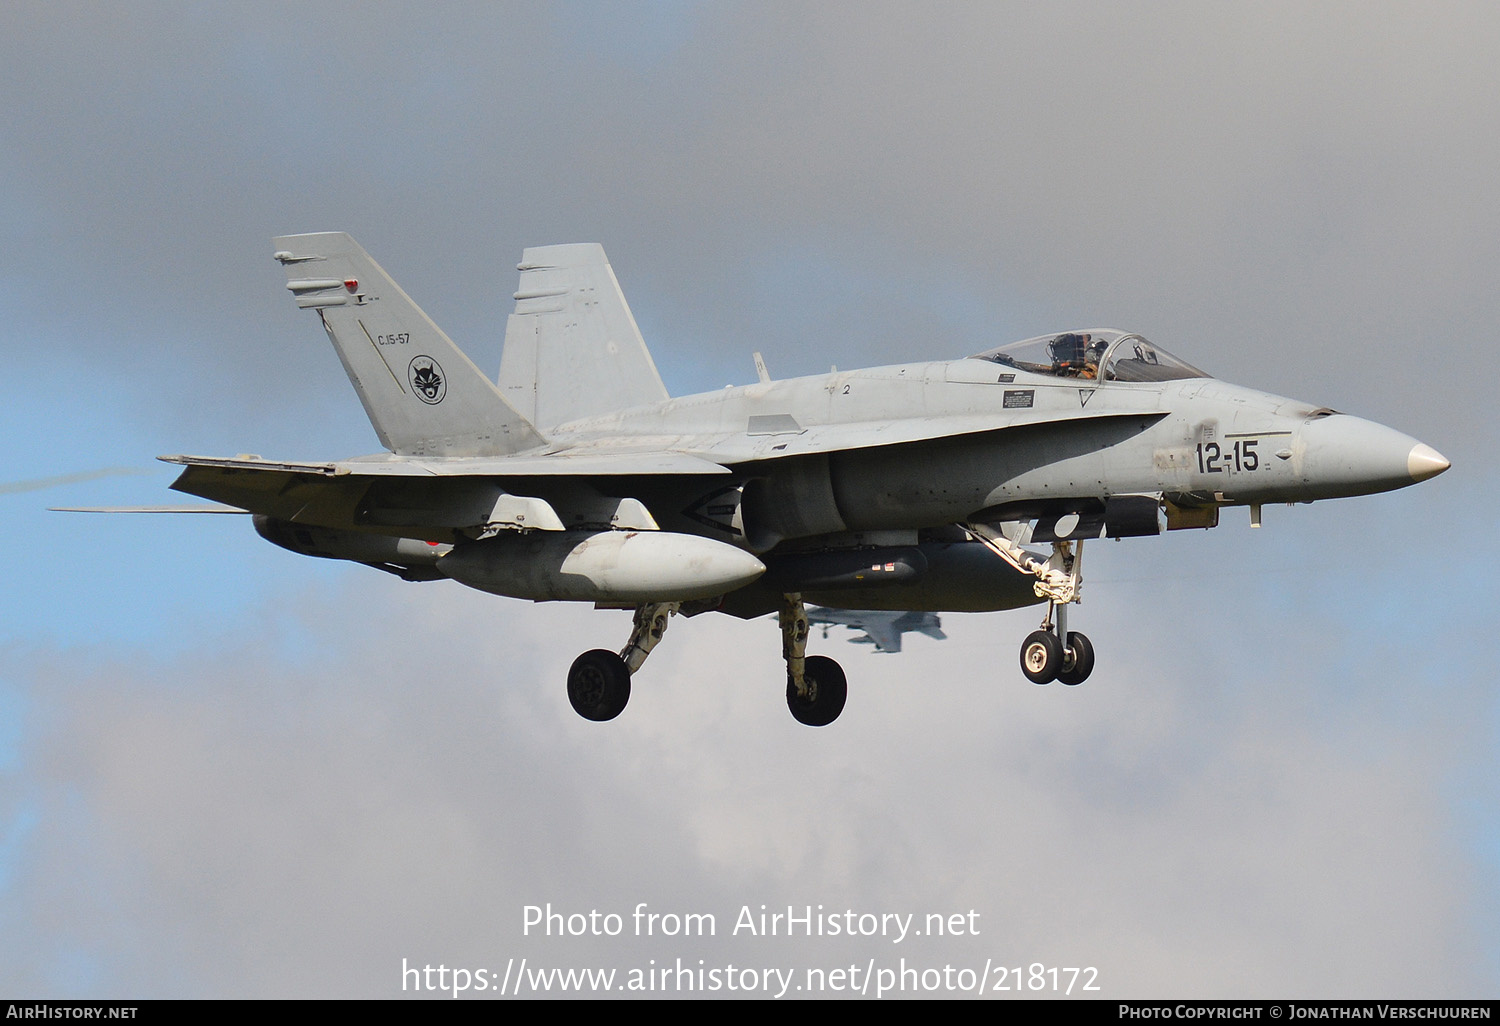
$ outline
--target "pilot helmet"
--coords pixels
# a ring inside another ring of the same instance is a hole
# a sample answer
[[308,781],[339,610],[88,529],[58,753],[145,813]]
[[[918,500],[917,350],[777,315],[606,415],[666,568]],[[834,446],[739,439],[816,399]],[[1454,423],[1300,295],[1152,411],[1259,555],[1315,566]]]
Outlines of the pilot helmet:
[[1050,353],[1055,364],[1061,366],[1067,366],[1081,361],[1084,353],[1084,336],[1073,333],[1067,333],[1057,337],[1049,345]]

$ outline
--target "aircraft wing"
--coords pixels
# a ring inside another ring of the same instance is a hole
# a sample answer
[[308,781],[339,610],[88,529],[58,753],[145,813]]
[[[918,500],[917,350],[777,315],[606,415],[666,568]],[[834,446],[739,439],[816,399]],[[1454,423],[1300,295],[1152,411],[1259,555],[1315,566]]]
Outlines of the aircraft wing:
[[[747,464],[799,455],[874,448],[1002,431],[1051,422],[1097,424],[1107,420],[1161,418],[1162,411],[1141,409],[1082,418],[1057,411],[1015,411],[998,425],[993,415],[899,419],[815,426],[804,430],[788,415],[750,416],[744,430],[664,436],[614,435],[559,441],[518,454],[452,457],[387,453],[331,462],[270,461],[254,456],[218,457],[176,455],[159,458],[185,467],[172,489],[283,520],[326,525],[378,525],[412,537],[444,538],[439,528],[461,528],[505,520],[497,504],[506,478],[644,477],[731,474],[730,464]],[[554,510],[522,500],[506,500],[518,524],[564,529]],[[640,520],[635,510],[627,517],[613,507],[589,511],[615,526]],[[367,496],[383,480],[382,513],[372,519]],[[397,484],[404,479],[423,487],[408,497]]]
[[[447,540],[445,530],[501,524],[561,531],[570,523],[611,525],[627,529],[656,529],[649,512],[635,499],[607,499],[572,480],[592,477],[729,474],[728,468],[686,453],[666,451],[556,453],[536,455],[450,458],[382,455],[323,463],[274,461],[251,457],[160,456],[161,460],[186,467],[171,487],[176,490],[289,522],[341,527],[360,525],[369,529],[434,541]],[[552,478],[568,497],[569,507],[561,512],[534,495],[511,495],[504,487],[505,478]]]
[[440,477],[599,476],[726,474],[730,469],[702,457],[683,452],[661,450],[621,451],[564,449],[540,454],[494,457],[404,457],[387,454],[323,463],[305,463],[264,460],[254,456],[229,458],[182,455],[160,456],[161,461],[196,468],[213,468],[233,474],[248,472],[274,472],[332,477],[353,475],[381,477]]
[[1078,418],[1076,413],[1051,410],[1018,411],[997,424],[994,415],[918,418],[820,425],[803,428],[790,415],[750,416],[744,430],[666,435],[613,435],[582,439],[516,455],[455,457],[406,456],[389,453],[321,463],[273,461],[254,456],[224,457],[173,455],[159,457],[162,461],[197,468],[216,468],[230,472],[269,471],[335,477],[349,475],[418,477],[623,476],[728,474],[732,464],[974,435],[1050,423],[1095,423],[1123,419],[1160,419],[1166,413],[1153,407]]
[[248,510],[223,505],[205,506],[178,506],[151,505],[147,506],[104,506],[48,507],[51,512],[175,514],[180,513],[203,514],[247,514]]
[[850,626],[863,631],[879,652],[889,653],[900,653],[902,646],[902,632],[895,630],[892,624],[888,621],[869,620],[856,624],[850,624]]

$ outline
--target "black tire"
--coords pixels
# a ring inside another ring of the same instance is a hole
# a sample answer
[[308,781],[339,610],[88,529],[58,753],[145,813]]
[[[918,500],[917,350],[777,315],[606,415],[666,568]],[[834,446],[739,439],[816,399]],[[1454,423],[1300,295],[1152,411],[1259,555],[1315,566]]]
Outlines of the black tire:
[[1089,676],[1094,668],[1095,656],[1092,644],[1084,634],[1070,631],[1067,636],[1067,644],[1062,666],[1057,673],[1057,680],[1066,685],[1074,686],[1083,683]]
[[629,669],[618,655],[606,650],[592,650],[581,655],[573,662],[568,675],[567,686],[569,699],[576,712],[586,719],[599,722],[611,720],[621,714],[629,699],[631,690]]
[[1034,683],[1044,685],[1056,679],[1063,663],[1063,645],[1054,633],[1039,629],[1026,637],[1021,648],[1020,661],[1025,676]]
[[839,664],[831,658],[819,656],[806,657],[804,668],[804,680],[809,692],[806,698],[800,696],[789,678],[787,688],[787,704],[794,718],[807,726],[825,726],[837,719],[845,706],[847,695],[847,679]]

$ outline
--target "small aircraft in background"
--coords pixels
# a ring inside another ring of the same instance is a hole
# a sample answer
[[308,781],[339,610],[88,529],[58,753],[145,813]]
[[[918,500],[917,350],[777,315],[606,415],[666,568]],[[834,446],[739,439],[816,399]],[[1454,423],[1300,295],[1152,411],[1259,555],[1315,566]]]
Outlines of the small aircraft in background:
[[845,626],[861,634],[848,641],[858,644],[872,644],[878,653],[899,653],[902,648],[902,638],[905,633],[916,632],[938,640],[944,640],[948,636],[941,630],[941,619],[935,612],[923,611],[849,610],[807,606],[806,613],[810,624],[822,626],[822,638],[827,639],[830,626]]
[[[496,382],[480,371],[347,233],[279,237],[274,254],[297,306],[313,312],[332,343],[386,452],[325,463],[281,462],[255,457],[163,456],[185,468],[171,487],[252,513],[257,532],[295,553],[360,562],[412,581],[451,580],[497,595],[634,610],[634,625],[624,649],[583,652],[567,674],[569,701],[588,720],[609,720],[625,709],[633,679],[674,616],[719,612],[745,618],[777,614],[787,670],[785,696],[793,717],[810,726],[832,723],[846,704],[846,677],[834,659],[807,655],[808,601],[837,610],[986,611],[1046,603],[1046,618],[1021,644],[1021,670],[1032,682],[1080,684],[1096,663],[1088,637],[1067,627],[1067,609],[1080,598],[1083,541],[1215,526],[1224,506],[1246,506],[1258,526],[1262,503],[1300,503],[1397,489],[1436,476],[1450,465],[1436,450],[1392,429],[1323,407],[1222,382],[1132,332],[1098,329],[1047,334],[966,357],[773,381],[757,354],[757,383],[673,399],[667,394],[602,248],[591,243],[525,249]],[[862,611],[862,626],[881,649],[881,628]]]

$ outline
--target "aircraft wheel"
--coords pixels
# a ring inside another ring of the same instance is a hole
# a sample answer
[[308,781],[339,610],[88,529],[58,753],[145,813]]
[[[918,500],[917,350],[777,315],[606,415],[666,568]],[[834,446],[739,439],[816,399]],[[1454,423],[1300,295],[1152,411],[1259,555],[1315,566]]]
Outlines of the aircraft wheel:
[[1044,685],[1057,678],[1059,671],[1062,667],[1064,655],[1062,642],[1050,631],[1038,630],[1027,636],[1022,646],[1020,660],[1024,675],[1034,683]]
[[847,679],[839,664],[831,658],[812,655],[805,660],[804,677],[809,693],[807,697],[800,696],[789,679],[787,689],[787,704],[794,718],[804,725],[821,726],[831,724],[840,714],[847,699]]
[[1095,659],[1092,644],[1085,635],[1075,632],[1069,632],[1062,666],[1057,673],[1057,680],[1066,685],[1077,685],[1082,683],[1091,675]]
[[579,656],[570,667],[567,683],[568,696],[575,711],[584,718],[594,721],[606,721],[615,718],[623,711],[630,697],[630,674],[625,664],[617,654],[606,650],[592,650]]

